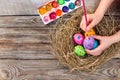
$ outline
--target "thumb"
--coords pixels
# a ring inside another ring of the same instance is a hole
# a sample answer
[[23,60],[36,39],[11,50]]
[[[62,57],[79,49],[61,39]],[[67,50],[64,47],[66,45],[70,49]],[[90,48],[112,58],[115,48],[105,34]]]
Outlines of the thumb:
[[93,35],[94,38],[100,40],[101,40],[102,36],[97,35]]
[[94,22],[93,21],[88,25],[86,30],[89,31],[95,26]]

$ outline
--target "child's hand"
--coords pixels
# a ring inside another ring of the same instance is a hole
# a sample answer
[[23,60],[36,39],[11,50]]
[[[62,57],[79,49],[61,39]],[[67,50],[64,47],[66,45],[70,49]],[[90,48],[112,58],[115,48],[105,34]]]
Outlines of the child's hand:
[[88,54],[95,56],[96,56],[100,55],[103,51],[113,44],[113,40],[112,42],[111,37],[103,36],[96,36],[98,35],[94,36],[93,37],[100,41],[100,44],[96,49],[92,50],[86,50]]
[[80,28],[84,30],[86,32],[88,32],[96,25],[102,20],[103,16],[102,14],[98,15],[100,14],[94,14],[96,13],[92,14],[88,14],[87,16],[88,22],[88,26],[86,28],[86,24],[85,17],[83,16],[80,26]]

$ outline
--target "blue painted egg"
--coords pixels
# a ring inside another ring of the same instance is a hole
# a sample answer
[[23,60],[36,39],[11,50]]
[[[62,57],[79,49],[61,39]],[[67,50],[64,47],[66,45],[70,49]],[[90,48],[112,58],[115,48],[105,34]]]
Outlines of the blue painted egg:
[[95,38],[94,43],[92,50],[98,47],[99,43],[98,40],[96,40]]

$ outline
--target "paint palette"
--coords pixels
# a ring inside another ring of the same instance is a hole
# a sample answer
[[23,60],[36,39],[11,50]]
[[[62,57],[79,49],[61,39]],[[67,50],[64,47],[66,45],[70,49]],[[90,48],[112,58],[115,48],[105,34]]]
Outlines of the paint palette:
[[47,3],[48,4],[43,5],[38,8],[37,7],[38,12],[41,17],[41,18],[45,25],[46,24],[47,24],[53,21],[54,21],[65,14],[66,14],[82,6],[82,4],[81,0],[53,0]]

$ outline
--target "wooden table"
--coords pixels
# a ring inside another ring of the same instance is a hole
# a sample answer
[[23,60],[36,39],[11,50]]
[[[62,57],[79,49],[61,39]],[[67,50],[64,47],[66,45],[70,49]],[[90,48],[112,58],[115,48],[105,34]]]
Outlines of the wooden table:
[[[53,53],[50,49],[50,39],[48,31],[53,28],[49,28],[43,24],[34,7],[32,4],[31,0],[0,0],[0,80],[120,80],[120,58],[119,58],[112,59],[109,61],[94,73],[93,74],[89,74],[85,72],[79,73],[70,73],[68,69],[62,66],[58,61],[52,54]],[[94,4],[95,6],[96,2],[92,2]],[[89,2],[91,1],[87,0],[89,4]],[[98,0],[94,0],[92,1],[96,1]],[[92,7],[94,7],[93,4]]]

